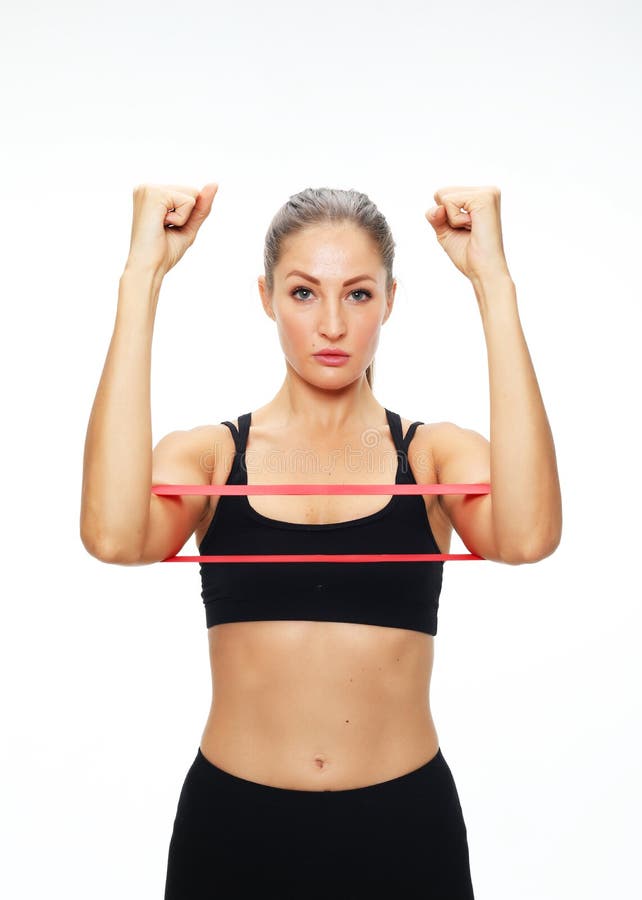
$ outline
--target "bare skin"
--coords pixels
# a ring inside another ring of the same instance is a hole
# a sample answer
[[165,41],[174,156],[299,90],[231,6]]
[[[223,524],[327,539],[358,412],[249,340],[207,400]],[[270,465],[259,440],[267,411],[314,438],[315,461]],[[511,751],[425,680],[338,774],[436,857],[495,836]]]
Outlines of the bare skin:
[[[435,757],[440,745],[430,710],[429,696],[435,637],[418,631],[353,623],[310,621],[249,621],[213,625],[208,632],[212,682],[212,704],[200,745],[204,756],[221,768],[241,778],[277,787],[302,790],[339,790],[366,786],[403,775]],[[376,403],[374,420],[368,427],[380,431],[380,441],[361,472],[345,465],[345,454],[336,452],[337,445],[272,426],[271,404],[254,411],[247,446],[248,484],[328,482],[329,465],[335,482],[394,484],[397,460],[384,408]],[[392,495],[283,495],[248,495],[249,502],[259,514],[283,521],[314,524],[346,521],[371,514],[386,505]],[[407,453],[416,482],[437,481],[430,449],[431,425],[418,426]],[[235,450],[232,435],[226,425],[212,425],[212,441],[220,450],[211,481],[224,485],[230,473]],[[449,552],[452,527],[435,494],[423,497],[430,525],[441,552]],[[294,448],[313,449],[319,464],[313,475],[273,464]],[[200,546],[221,497],[212,495],[205,515],[194,534]],[[361,447],[361,429],[345,436],[345,444],[354,449]],[[401,418],[404,436],[412,420]]]
[[[363,787],[402,776],[433,758],[440,746],[428,703],[434,650],[433,636],[411,630],[340,622],[267,620],[220,624],[208,631],[213,701],[200,746],[206,757],[226,771],[250,781],[297,790],[339,790]],[[326,482],[329,461],[334,482],[394,484],[397,461],[383,406],[374,398],[367,374],[393,306],[397,283],[389,278],[378,243],[359,227],[335,219],[288,233],[258,284],[264,311],[274,323],[285,359],[286,377],[274,399],[254,412],[248,444],[248,483]],[[409,461],[416,483],[493,482],[493,493],[475,497],[425,495],[426,520],[441,551],[448,553],[453,527],[469,550],[485,559],[514,564],[538,561],[553,552],[561,535],[561,501],[552,436],[518,316],[515,289],[502,256],[498,190],[450,188],[435,195],[440,204],[430,216],[443,249],[474,286],[488,351],[492,446],[482,435],[447,422],[419,426],[409,447]],[[186,496],[178,503],[149,496],[149,349],[161,271],[173,266],[195,234],[193,228],[184,240],[170,231],[173,245],[154,268],[148,257],[158,252],[158,240],[144,238],[121,282],[118,323],[88,429],[81,532],[87,550],[106,562],[139,565],[160,561],[177,552],[192,534],[200,545],[221,497]],[[152,452],[152,483],[226,483],[234,456],[233,438],[226,426],[218,424],[170,433]],[[246,499],[259,515],[284,522],[318,524],[353,521],[382,510],[392,495],[251,496]],[[288,459],[292,449],[313,450],[322,466],[311,474],[286,465],[274,472],[273,458]],[[367,466],[347,467],[344,448],[362,451],[364,433],[377,437]],[[253,384],[264,384],[261,348],[254,349],[246,362],[240,342],[239,358]],[[134,195],[149,215],[168,201],[167,191],[148,194],[147,189]],[[418,388],[430,390],[430,375],[422,357],[411,374]],[[330,347],[347,355],[340,367],[318,355]],[[197,204],[196,229],[211,206],[212,190]],[[190,206],[191,196],[179,191],[183,206]],[[131,510],[120,496],[137,498]],[[145,340],[134,343],[131,328]],[[402,419],[404,434],[412,420]]]

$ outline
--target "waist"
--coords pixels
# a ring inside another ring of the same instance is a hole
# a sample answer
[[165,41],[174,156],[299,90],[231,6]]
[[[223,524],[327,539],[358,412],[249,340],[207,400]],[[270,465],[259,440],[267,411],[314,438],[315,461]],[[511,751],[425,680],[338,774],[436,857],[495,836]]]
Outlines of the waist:
[[315,707],[313,699],[305,709],[291,705],[287,713],[280,703],[257,706],[250,704],[213,706],[200,743],[202,754],[221,769],[245,780],[292,790],[340,790],[362,787],[398,777],[418,768],[434,756],[439,748],[439,740],[427,703],[383,708],[365,708],[346,699],[339,707],[331,702]]
[[434,637],[415,631],[341,622],[315,621],[256,621],[225,623],[208,630],[213,692],[211,711],[203,737],[202,751],[211,761],[237,776],[277,786],[314,785],[322,778],[333,782],[335,789],[350,782],[373,783],[410,770],[439,748],[428,702],[434,650]]

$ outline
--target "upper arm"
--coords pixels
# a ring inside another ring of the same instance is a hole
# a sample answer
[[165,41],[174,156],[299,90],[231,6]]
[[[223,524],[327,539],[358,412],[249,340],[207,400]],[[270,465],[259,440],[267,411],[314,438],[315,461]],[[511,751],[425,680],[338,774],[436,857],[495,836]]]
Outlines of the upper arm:
[[[467,484],[490,483],[490,443],[483,435],[471,429],[462,428],[450,422],[439,422],[432,426],[432,450],[439,483],[463,483]],[[492,561],[503,561],[495,537],[492,512],[492,493],[484,494],[443,494],[438,496],[441,506],[469,552]]]
[[[137,561],[139,564],[156,562],[177,554],[194,532],[200,520],[206,516],[209,508],[209,494],[159,495],[150,492],[150,510],[143,549]],[[213,432],[211,426],[201,426],[188,430],[173,431],[162,438],[153,450],[152,469],[152,486],[160,484],[211,484],[214,459],[211,436]]]

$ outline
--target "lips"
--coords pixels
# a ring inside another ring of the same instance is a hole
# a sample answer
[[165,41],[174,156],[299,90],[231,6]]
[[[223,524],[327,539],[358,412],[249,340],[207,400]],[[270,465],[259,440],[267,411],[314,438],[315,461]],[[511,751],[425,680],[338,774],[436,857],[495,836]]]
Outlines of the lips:
[[349,355],[343,351],[331,350],[327,350],[323,351],[313,354],[316,356],[329,356],[342,357],[346,357]]

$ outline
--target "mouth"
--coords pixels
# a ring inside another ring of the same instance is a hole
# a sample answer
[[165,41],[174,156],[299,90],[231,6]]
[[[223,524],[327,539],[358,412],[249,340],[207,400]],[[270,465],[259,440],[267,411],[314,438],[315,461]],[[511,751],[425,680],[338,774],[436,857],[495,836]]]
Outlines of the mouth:
[[312,355],[321,365],[328,367],[338,367],[344,365],[349,358],[349,354],[342,352],[332,351],[318,352]]

